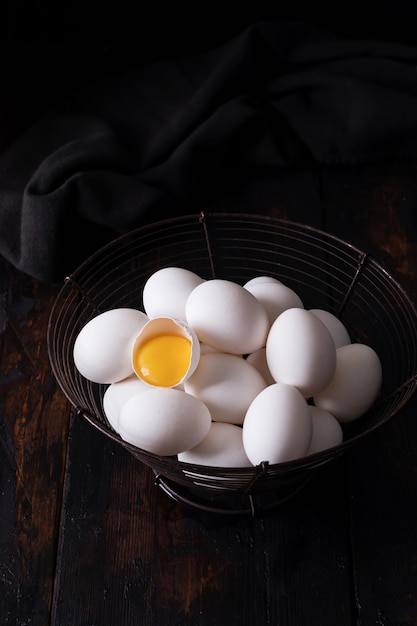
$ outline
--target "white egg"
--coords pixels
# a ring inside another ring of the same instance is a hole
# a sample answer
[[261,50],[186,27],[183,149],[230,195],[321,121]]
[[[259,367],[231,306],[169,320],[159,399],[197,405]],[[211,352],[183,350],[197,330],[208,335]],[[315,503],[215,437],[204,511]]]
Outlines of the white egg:
[[247,411],[243,425],[243,443],[247,456],[253,465],[257,465],[264,461],[273,464],[293,460],[305,456],[309,448],[312,435],[312,417],[306,400],[295,387],[280,383],[276,383],[265,388],[253,401]]
[[190,450],[178,454],[178,461],[201,465],[217,467],[248,467],[252,465],[247,456],[243,446],[242,431],[242,427],[229,423],[213,422],[207,435],[199,444]]
[[337,316],[326,310],[320,309],[310,309],[310,311],[320,319],[325,325],[329,331],[332,336],[335,343],[336,348],[349,344],[351,341],[349,334],[346,328]]
[[200,353],[201,355],[209,353],[218,352],[220,352],[219,351],[212,347],[200,342]]
[[273,378],[269,370],[268,365],[266,359],[266,349],[267,348],[263,347],[247,356],[247,362],[257,369],[264,379],[267,385],[272,384],[276,382]]
[[198,366],[193,375],[184,382],[184,390],[198,398],[208,407],[213,421],[217,421],[236,424],[242,424],[247,409],[252,401],[260,391],[266,387],[266,382],[260,373],[242,357],[235,355],[223,353],[207,353],[201,357]]
[[129,308],[115,308],[102,313],[93,318],[82,328],[75,341],[73,352],[75,366],[84,377],[93,382],[104,384],[112,383],[125,378],[133,373],[131,358],[131,350],[137,334],[149,319],[144,313],[138,310]]
[[220,279],[212,279],[199,285],[190,293],[186,306],[186,318],[188,323],[196,333],[200,341],[220,351],[241,355],[253,352],[265,345],[267,335],[269,327],[269,320],[266,311],[256,298],[246,289],[234,282]]
[[124,379],[111,384],[106,390],[103,396],[103,408],[106,416],[111,426],[117,431],[120,411],[124,403],[131,397],[137,393],[149,389],[149,386],[137,377],[136,374],[132,374],[132,375]]
[[340,423],[349,422],[362,416],[374,403],[380,391],[382,380],[382,367],[377,353],[367,344],[353,343],[338,348],[336,352],[337,358],[334,376],[327,386],[314,396],[314,404],[318,407],[326,410],[333,415]]
[[304,308],[303,302],[294,290],[277,281],[259,281],[246,284],[244,287],[253,294],[264,307],[268,315],[269,319],[271,325],[280,314],[285,310],[291,308]]
[[159,388],[155,387],[136,394],[130,398],[123,404],[119,417],[119,432],[122,439],[137,447],[160,456],[172,456],[194,447],[208,434],[211,424],[211,417],[208,408],[198,399],[180,390],[169,388]]
[[200,355],[200,343],[193,330],[183,321],[170,318],[153,318],[146,323],[137,335],[132,351],[132,366],[137,376],[147,384],[160,387],[176,387],[184,382],[194,371],[199,361]]
[[341,426],[337,419],[327,411],[315,406],[310,406],[310,411],[312,418],[313,429],[311,442],[307,454],[313,454],[333,447],[343,442],[343,431]]
[[320,391],[329,383],[333,376],[336,364],[336,348],[332,337],[325,325],[314,314],[307,310],[299,308],[292,308],[285,311],[276,319],[270,330],[266,345],[266,355],[268,367],[275,381],[295,386],[306,398],[312,396]]
[[282,282],[278,279],[274,277],[266,275],[258,275],[247,281],[243,286],[246,288],[250,287],[256,284],[263,283],[267,282],[268,283],[282,284]]
[[164,317],[170,317],[186,321],[185,305],[189,295],[194,288],[205,280],[193,272],[184,268],[176,267],[165,267],[153,273],[146,281],[143,288],[143,302],[144,310],[149,318]]

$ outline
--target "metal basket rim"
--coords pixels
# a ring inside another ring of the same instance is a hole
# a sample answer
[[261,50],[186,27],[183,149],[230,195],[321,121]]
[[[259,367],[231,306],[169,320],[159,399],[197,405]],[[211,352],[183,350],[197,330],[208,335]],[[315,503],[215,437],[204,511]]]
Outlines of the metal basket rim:
[[[368,254],[356,246],[331,233],[314,226],[291,220],[271,216],[234,212],[199,212],[167,218],[146,224],[118,236],[85,259],[66,279],[53,302],[48,322],[47,335],[47,342],[49,358],[53,373],[64,394],[74,409],[104,435],[110,438],[147,464],[143,457],[153,456],[159,462],[162,458],[142,450],[126,442],[116,433],[112,431],[95,416],[83,407],[79,407],[70,396],[62,385],[51,354],[51,339],[52,323],[57,309],[60,305],[60,298],[66,287],[66,282],[70,279],[77,280],[77,276],[92,264],[100,257],[140,234],[151,233],[162,226],[171,225],[177,225],[209,219],[230,220],[234,219],[249,223],[256,222],[263,224],[270,223],[281,227],[292,227],[301,231],[316,234],[326,240],[353,251],[359,255]],[[381,422],[327,450],[315,453],[307,457],[309,463],[314,461],[318,465],[326,463],[337,455],[342,454],[358,441],[371,434],[395,416],[411,398],[417,387],[417,372],[412,386],[405,402],[400,403],[396,409]],[[388,271],[370,255],[369,263],[373,264],[400,293],[407,302],[415,318],[417,319],[417,309],[407,292],[393,274]],[[299,469],[301,458],[290,461],[270,465],[269,470],[273,471],[280,470],[284,473]],[[207,471],[212,471],[216,472],[224,469],[210,466],[185,464],[173,458],[174,466],[179,469],[199,468],[202,472]],[[256,471],[257,468],[239,468],[224,468],[243,475]],[[167,458],[163,456],[163,461],[167,463]]]

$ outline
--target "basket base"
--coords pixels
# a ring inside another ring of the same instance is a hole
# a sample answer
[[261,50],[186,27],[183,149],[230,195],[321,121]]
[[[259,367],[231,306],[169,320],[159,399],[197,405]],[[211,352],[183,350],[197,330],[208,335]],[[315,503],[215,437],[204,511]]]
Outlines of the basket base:
[[190,489],[181,486],[154,471],[155,477],[155,484],[166,494],[176,502],[180,502],[192,507],[211,513],[226,515],[248,515],[253,517],[274,511],[301,491],[311,481],[311,476],[304,476],[291,482],[277,489],[261,494],[227,494],[222,497],[202,497],[201,493],[197,494]]

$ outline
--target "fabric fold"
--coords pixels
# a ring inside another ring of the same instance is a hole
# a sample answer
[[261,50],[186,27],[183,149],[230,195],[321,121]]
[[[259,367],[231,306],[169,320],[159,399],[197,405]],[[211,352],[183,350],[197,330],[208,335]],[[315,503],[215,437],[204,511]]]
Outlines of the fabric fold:
[[169,59],[104,79],[79,93],[44,116],[0,155],[0,254],[19,269],[42,281],[58,282],[104,242],[153,220],[198,211],[200,197],[206,197],[206,206],[239,187],[241,181],[271,175],[284,167],[324,164],[359,164],[380,159],[417,158],[417,47],[387,42],[345,40],[308,24],[276,21],[255,24],[226,44],[202,55]]

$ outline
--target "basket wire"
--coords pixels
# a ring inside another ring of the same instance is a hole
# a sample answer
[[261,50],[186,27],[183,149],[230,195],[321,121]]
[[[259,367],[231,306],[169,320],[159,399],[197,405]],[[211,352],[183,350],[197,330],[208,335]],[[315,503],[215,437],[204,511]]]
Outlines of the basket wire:
[[[75,410],[106,436],[118,443],[154,471],[156,484],[173,497],[210,510],[232,512],[255,512],[255,496],[270,498],[272,492],[278,494],[275,502],[282,502],[310,478],[311,472],[339,456],[357,441],[396,415],[415,393],[417,381],[417,314],[414,305],[397,281],[367,253],[336,237],[312,227],[276,218],[235,213],[200,213],[161,221],[138,229],[118,238],[87,259],[65,282],[54,303],[49,320],[47,341],[51,367],[57,382]],[[142,292],[144,283],[153,272],[166,266],[177,266],[192,270],[204,278],[224,278],[241,284],[258,275],[268,275],[277,278],[297,292],[306,308],[322,308],[334,313],[345,325],[352,339],[372,346],[382,362],[383,378],[381,396],[369,412],[354,422],[343,425],[344,441],[340,445],[304,458],[274,465],[265,463],[253,468],[219,468],[182,463],[173,457],[160,457],[125,442],[109,425],[103,407],[103,396],[107,386],[92,383],[81,376],[74,365],[73,348],[77,334],[86,323],[100,312],[119,307],[143,309]]]

